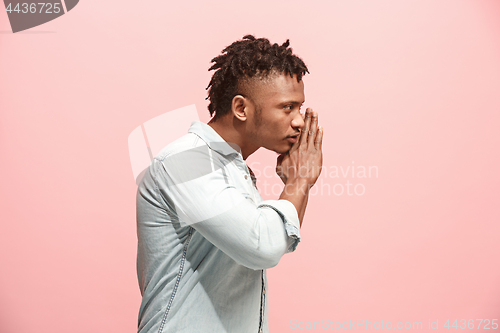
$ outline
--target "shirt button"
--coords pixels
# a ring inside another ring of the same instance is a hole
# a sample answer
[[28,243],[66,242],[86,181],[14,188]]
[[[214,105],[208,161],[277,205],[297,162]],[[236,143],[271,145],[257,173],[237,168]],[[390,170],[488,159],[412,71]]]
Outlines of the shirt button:
[[247,179],[248,179],[248,175],[245,175],[244,178]]
[[264,296],[266,294],[266,290],[264,288],[263,292]]
[[263,331],[261,328],[259,332],[262,333]]

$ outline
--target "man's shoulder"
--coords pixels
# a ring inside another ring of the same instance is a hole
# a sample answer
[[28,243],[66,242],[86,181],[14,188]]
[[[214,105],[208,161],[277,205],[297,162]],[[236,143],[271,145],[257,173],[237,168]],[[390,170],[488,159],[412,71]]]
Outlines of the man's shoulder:
[[202,146],[206,146],[205,142],[199,138],[199,136],[191,132],[190,132],[170,143],[161,150],[155,157],[156,160],[162,161],[171,156]]

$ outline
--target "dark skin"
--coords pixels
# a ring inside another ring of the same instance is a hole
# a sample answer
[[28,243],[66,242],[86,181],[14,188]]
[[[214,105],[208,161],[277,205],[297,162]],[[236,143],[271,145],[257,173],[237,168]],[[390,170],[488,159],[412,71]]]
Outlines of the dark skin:
[[[308,200],[309,190],[315,183],[321,171],[322,163],[322,143],[323,131],[321,127],[318,127],[318,114],[308,107],[305,116],[305,124],[298,141],[292,147],[288,153],[279,155],[277,161],[276,171],[285,185],[285,188],[279,199],[285,199],[290,201],[296,206],[301,226]],[[297,191],[301,194],[305,191],[305,195],[297,195]]]
[[322,145],[323,131],[318,125],[318,114],[310,108],[306,109],[305,115],[300,114],[300,109],[305,100],[303,81],[298,82],[295,75],[292,79],[289,75],[273,73],[264,79],[256,79],[249,81],[246,96],[238,95],[233,98],[230,112],[215,122],[211,121],[207,123],[228,143],[234,143],[240,148],[244,160],[260,147],[275,151],[280,154],[277,161],[276,171],[286,186],[279,197],[290,202],[296,207],[301,225],[308,199],[309,191],[320,175],[322,163]]

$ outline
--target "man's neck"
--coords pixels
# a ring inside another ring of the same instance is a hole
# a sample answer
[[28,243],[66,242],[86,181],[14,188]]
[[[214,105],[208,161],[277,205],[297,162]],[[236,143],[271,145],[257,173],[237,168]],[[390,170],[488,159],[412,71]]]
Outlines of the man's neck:
[[236,144],[240,148],[243,159],[244,160],[258,149],[258,147],[250,147],[246,142],[246,138],[244,130],[244,125],[236,127],[234,123],[237,120],[234,120],[230,117],[225,117],[216,121],[210,120],[208,124],[211,127],[228,143]]

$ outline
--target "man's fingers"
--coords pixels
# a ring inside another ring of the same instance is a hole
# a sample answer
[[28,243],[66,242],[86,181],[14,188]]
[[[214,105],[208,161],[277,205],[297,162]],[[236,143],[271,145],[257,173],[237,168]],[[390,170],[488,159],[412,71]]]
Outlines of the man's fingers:
[[316,137],[314,143],[314,145],[316,149],[321,151],[322,147],[323,132],[323,128],[320,126],[318,129]]
[[[292,144],[292,146],[288,153],[289,154],[290,154],[296,150],[297,150],[300,144],[302,135],[303,134],[303,130],[301,130],[299,136],[298,134],[296,142]],[[305,113],[301,115],[303,119],[305,124],[305,120],[306,116]]]
[[315,138],[316,138],[316,135],[318,123],[318,115],[315,111],[311,112],[311,120],[309,128],[308,139],[308,147],[313,147]]
[[307,146],[308,132],[309,132],[310,124],[311,119],[312,109],[308,108],[306,110],[305,120],[305,124],[301,131],[300,140],[300,145],[302,145],[303,144]]

